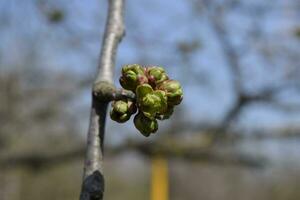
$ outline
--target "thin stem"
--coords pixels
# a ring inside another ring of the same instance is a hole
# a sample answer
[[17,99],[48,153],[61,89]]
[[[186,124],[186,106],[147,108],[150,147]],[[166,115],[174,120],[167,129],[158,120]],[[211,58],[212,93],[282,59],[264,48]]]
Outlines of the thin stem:
[[83,180],[80,200],[102,200],[104,191],[103,164],[103,146],[105,131],[105,121],[108,104],[115,91],[113,84],[113,76],[116,54],[118,45],[124,35],[123,11],[124,7],[124,0],[108,0],[109,8],[104,37],[103,38],[102,47],[99,61],[98,72],[94,84],[92,94],[92,103],[87,140],[87,145],[84,168]]

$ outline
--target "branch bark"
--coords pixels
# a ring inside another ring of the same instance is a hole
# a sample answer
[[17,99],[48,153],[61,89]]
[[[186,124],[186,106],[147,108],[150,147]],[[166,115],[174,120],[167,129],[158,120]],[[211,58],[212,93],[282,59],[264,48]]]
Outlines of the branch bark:
[[98,71],[93,85],[92,94],[92,103],[87,140],[87,145],[84,168],[83,180],[80,198],[80,200],[102,200],[104,191],[103,164],[103,147],[105,127],[105,120],[109,101],[115,96],[116,90],[113,84],[113,77],[117,48],[124,35],[125,31],[123,19],[124,0],[108,0],[108,14],[99,62]]

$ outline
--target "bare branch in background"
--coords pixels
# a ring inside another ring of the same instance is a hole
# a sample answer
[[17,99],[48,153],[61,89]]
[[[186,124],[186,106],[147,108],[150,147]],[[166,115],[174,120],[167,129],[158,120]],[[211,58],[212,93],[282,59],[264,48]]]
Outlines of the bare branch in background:
[[[196,3],[201,3],[205,6],[208,11],[208,19],[219,43],[224,56],[231,73],[233,80],[232,84],[235,92],[236,98],[234,103],[224,116],[222,121],[220,125],[216,128],[217,132],[221,132],[223,136],[228,131],[233,121],[237,119],[242,110],[251,103],[258,102],[265,102],[284,110],[290,111],[291,106],[286,105],[279,102],[275,99],[276,95],[281,91],[286,88],[285,84],[278,86],[273,86],[258,92],[257,94],[248,94],[243,88],[243,80],[241,79],[240,62],[241,57],[238,53],[244,51],[239,49],[233,45],[227,32],[225,22],[223,21],[225,17],[224,13],[226,9],[231,6],[230,1],[221,5],[212,1],[208,1],[204,0]],[[256,27],[255,31],[258,36],[261,31],[260,27]],[[259,12],[259,16],[263,15],[266,9],[264,9]],[[293,110],[299,111],[299,108],[292,107]]]
[[85,152],[85,148],[84,147],[80,147],[71,151],[65,151],[58,153],[26,153],[14,155],[7,156],[0,159],[0,167],[3,169],[12,169],[16,167],[23,167],[34,170],[40,170],[45,169],[52,166],[54,167],[58,165],[64,164],[69,162],[83,158],[84,152]]
[[[81,200],[99,200],[103,199],[104,188],[103,167],[103,148],[106,112],[109,101],[106,95],[111,95],[112,91],[114,91],[113,80],[113,75],[115,62],[115,58],[118,45],[125,33],[123,18],[124,0],[108,0],[109,7],[105,31],[99,63],[98,72],[94,84],[92,94],[92,105],[90,119],[90,123],[88,133],[86,155],[85,159],[83,180],[82,189],[80,197]],[[102,96],[96,96],[100,94]]]
[[[234,151],[226,151],[214,148],[211,146],[204,146],[186,143],[185,144],[180,140],[170,142],[170,140],[160,142],[139,142],[129,141],[118,146],[107,148],[107,154],[111,157],[121,155],[130,151],[136,152],[148,158],[150,158],[155,155],[162,155],[169,159],[180,159],[186,161],[190,161],[206,163],[212,165],[216,165],[220,166],[229,165],[240,167],[253,168],[261,168],[266,166],[267,160],[263,157],[244,154]],[[64,151],[57,153],[48,154],[44,153],[11,155],[6,157],[0,158],[0,169],[9,169],[17,167],[27,167],[28,169],[39,170],[47,169],[49,167],[54,167],[60,164],[68,163],[83,158],[84,147],[79,147],[69,151]]]

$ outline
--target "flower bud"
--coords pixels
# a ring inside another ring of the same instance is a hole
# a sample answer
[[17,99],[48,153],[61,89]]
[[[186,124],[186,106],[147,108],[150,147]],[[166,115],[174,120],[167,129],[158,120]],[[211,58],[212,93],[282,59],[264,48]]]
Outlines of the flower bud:
[[136,87],[141,84],[149,82],[144,72],[144,70],[140,65],[136,64],[131,64],[133,65],[127,65],[123,66],[122,71],[122,75],[119,80],[120,83],[123,88],[135,92]]
[[164,81],[168,80],[168,77],[165,71],[162,67],[152,66],[154,67],[148,67],[146,70],[146,72],[149,84],[153,86],[154,87],[155,87]]
[[125,121],[129,120],[130,116],[135,113],[137,109],[136,108],[135,104],[131,101],[127,101],[120,100],[118,101],[114,101],[112,104],[112,109],[110,113],[111,119],[117,122],[122,123],[127,122]]
[[179,105],[182,100],[183,96],[183,92],[181,86],[179,82],[175,80],[169,80],[165,81],[157,88],[164,91],[165,92],[168,99],[168,105]]
[[161,120],[169,119],[173,113],[174,111],[174,106],[168,106],[166,110],[163,112],[157,114],[155,118]]
[[135,126],[140,132],[142,134],[146,137],[148,137],[151,133],[155,133],[156,132],[158,128],[158,124],[156,119],[151,119],[147,117],[141,112],[139,112],[134,118],[134,122]]
[[153,118],[160,112],[164,112],[167,108],[167,97],[165,92],[160,90],[153,91],[152,87],[148,84],[142,84],[144,85],[139,85],[136,90],[138,106],[145,116],[149,118]]

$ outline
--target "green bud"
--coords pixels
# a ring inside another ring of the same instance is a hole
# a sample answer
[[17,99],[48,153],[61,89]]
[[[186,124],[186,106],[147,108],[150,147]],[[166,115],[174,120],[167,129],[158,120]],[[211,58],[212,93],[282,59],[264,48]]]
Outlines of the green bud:
[[144,72],[144,68],[137,64],[133,64],[131,65],[127,65],[123,66],[122,71],[122,75],[119,80],[120,83],[123,88],[135,92],[137,86],[141,84],[149,82]]
[[141,112],[139,112],[134,118],[134,122],[135,126],[140,132],[142,134],[146,137],[148,137],[151,133],[155,133],[158,129],[158,124],[156,119],[151,119],[147,117]]
[[169,119],[173,113],[174,111],[174,106],[168,106],[166,110],[163,112],[157,114],[155,118],[161,120]]
[[126,101],[120,100],[118,101],[114,101],[112,104],[112,108],[110,113],[111,119],[117,122],[122,123],[123,123],[129,120],[132,114],[134,114],[136,111],[137,110],[135,104],[131,101]]
[[150,84],[154,87],[155,87],[164,81],[168,80],[168,77],[165,71],[162,67],[152,66],[154,67],[150,67],[146,68],[146,72],[149,84]]
[[167,97],[165,92],[160,90],[153,91],[152,87],[148,84],[142,84],[144,85],[139,85],[136,90],[137,98],[137,102],[140,109],[146,117],[150,118],[154,118],[157,114],[157,113],[164,112],[167,108]]
[[165,91],[168,99],[168,105],[177,105],[181,103],[183,96],[183,92],[181,86],[179,82],[175,80],[166,80],[168,81],[164,81],[158,88],[159,89]]

